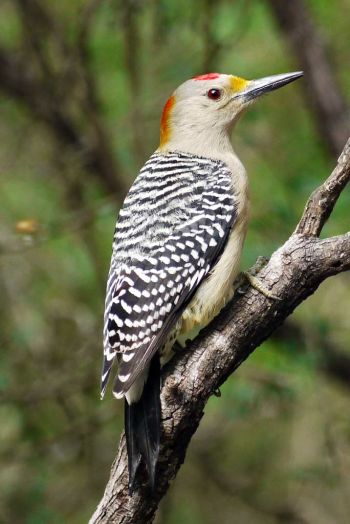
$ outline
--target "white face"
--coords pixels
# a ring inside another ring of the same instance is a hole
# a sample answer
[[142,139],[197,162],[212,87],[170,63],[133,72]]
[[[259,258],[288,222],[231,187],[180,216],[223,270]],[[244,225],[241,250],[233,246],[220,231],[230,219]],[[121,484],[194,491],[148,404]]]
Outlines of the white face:
[[192,120],[193,124],[229,128],[234,121],[247,104],[242,97],[235,97],[249,85],[249,81],[241,78],[230,75],[212,73],[214,74],[205,75],[191,79],[180,85],[174,94],[175,101],[172,118],[176,120],[184,118]]
[[179,86],[167,102],[164,108],[161,123],[161,133],[160,150],[175,148],[186,150],[198,150],[200,142],[208,147],[215,148],[215,143],[223,145],[229,143],[229,135],[235,122],[245,108],[261,95],[278,88],[302,76],[302,72],[297,72],[267,77],[257,80],[248,80],[232,75],[213,73],[196,77],[187,81]]

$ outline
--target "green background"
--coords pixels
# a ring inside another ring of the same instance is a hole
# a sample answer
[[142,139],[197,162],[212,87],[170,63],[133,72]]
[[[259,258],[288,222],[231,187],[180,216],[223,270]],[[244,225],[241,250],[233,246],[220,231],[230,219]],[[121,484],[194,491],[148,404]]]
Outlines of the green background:
[[[110,393],[100,403],[99,384],[104,287],[110,259],[113,230],[120,203],[142,164],[158,145],[160,115],[163,104],[176,86],[194,74],[216,71],[252,78],[300,69],[300,64],[277,26],[268,1],[95,1],[27,2],[23,0],[1,0],[0,9],[0,241],[0,522],[33,524],[86,523],[102,495],[122,427],[122,403],[112,399]],[[343,377],[350,360],[349,274],[343,274],[326,281],[269,341],[265,342],[224,385],[221,398],[210,399],[201,425],[190,446],[185,463],[160,507],[157,524],[242,523],[254,524],[287,523],[347,524],[350,513],[350,373]],[[259,101],[243,118],[234,131],[233,143],[250,176],[252,211],[242,266],[250,267],[259,255],[268,256],[292,234],[310,192],[329,175],[336,159],[320,135],[305,95],[307,77]],[[345,95],[350,91],[349,2],[314,0],[307,2],[310,15],[328,47],[330,63]],[[350,193],[345,189],[322,235],[337,235],[349,230]],[[78,146],[68,139],[52,115],[63,114],[80,139]],[[89,165],[89,149],[105,147],[108,169]],[[8,86],[1,53],[18,65],[19,77]],[[38,93],[27,92],[28,79],[34,79]],[[114,181],[107,182],[107,171]]]

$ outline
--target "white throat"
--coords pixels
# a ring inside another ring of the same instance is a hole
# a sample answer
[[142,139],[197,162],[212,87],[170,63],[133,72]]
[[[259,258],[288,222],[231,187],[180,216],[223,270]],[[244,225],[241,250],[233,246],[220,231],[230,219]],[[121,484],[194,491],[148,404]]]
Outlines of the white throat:
[[171,134],[171,138],[162,150],[176,150],[212,158],[220,158],[223,154],[232,153],[233,150],[229,135],[225,129],[220,132],[216,129],[210,128],[195,129],[191,126],[185,125]]

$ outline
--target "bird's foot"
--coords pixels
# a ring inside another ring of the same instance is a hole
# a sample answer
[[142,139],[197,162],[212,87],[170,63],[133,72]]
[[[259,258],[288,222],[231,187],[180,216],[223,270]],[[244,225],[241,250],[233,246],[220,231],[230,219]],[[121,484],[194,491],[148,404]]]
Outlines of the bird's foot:
[[282,300],[278,296],[269,291],[263,284],[259,278],[254,275],[253,275],[248,271],[244,272],[243,273],[243,274],[245,278],[251,286],[266,297],[272,300]]
[[275,295],[265,287],[261,281],[256,275],[265,267],[268,262],[268,258],[261,256],[259,256],[255,264],[250,270],[242,272],[239,276],[237,280],[237,284],[238,284],[236,288],[239,293],[243,294],[246,292],[249,285],[251,286],[266,297],[272,300],[282,300],[276,295]]

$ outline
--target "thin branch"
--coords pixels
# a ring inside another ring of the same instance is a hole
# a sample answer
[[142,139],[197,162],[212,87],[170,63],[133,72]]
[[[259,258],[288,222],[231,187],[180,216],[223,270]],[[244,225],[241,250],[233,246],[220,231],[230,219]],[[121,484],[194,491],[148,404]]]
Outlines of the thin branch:
[[[285,319],[296,307],[315,291],[322,281],[328,277],[350,269],[350,233],[322,240],[306,234],[294,234],[274,253],[266,266],[259,274],[259,278],[264,286],[280,297],[278,301],[272,301],[250,287],[244,295],[236,294],[234,298],[212,323],[189,345],[188,350],[176,356],[162,372],[163,384],[161,396],[163,431],[158,469],[157,492],[152,496],[148,490],[143,470],[141,474],[139,489],[131,498],[128,494],[127,454],[124,434],[121,439],[119,448],[103,498],[89,524],[146,524],[152,522],[159,503],[184,460],[188,445],[201,420],[206,402],[209,398],[237,368]],[[333,184],[325,195],[331,209],[339,193],[339,184]],[[349,169],[350,156],[343,154],[344,165],[342,169]],[[319,218],[319,224],[323,223],[326,218]],[[322,212],[317,208],[315,214]]]

